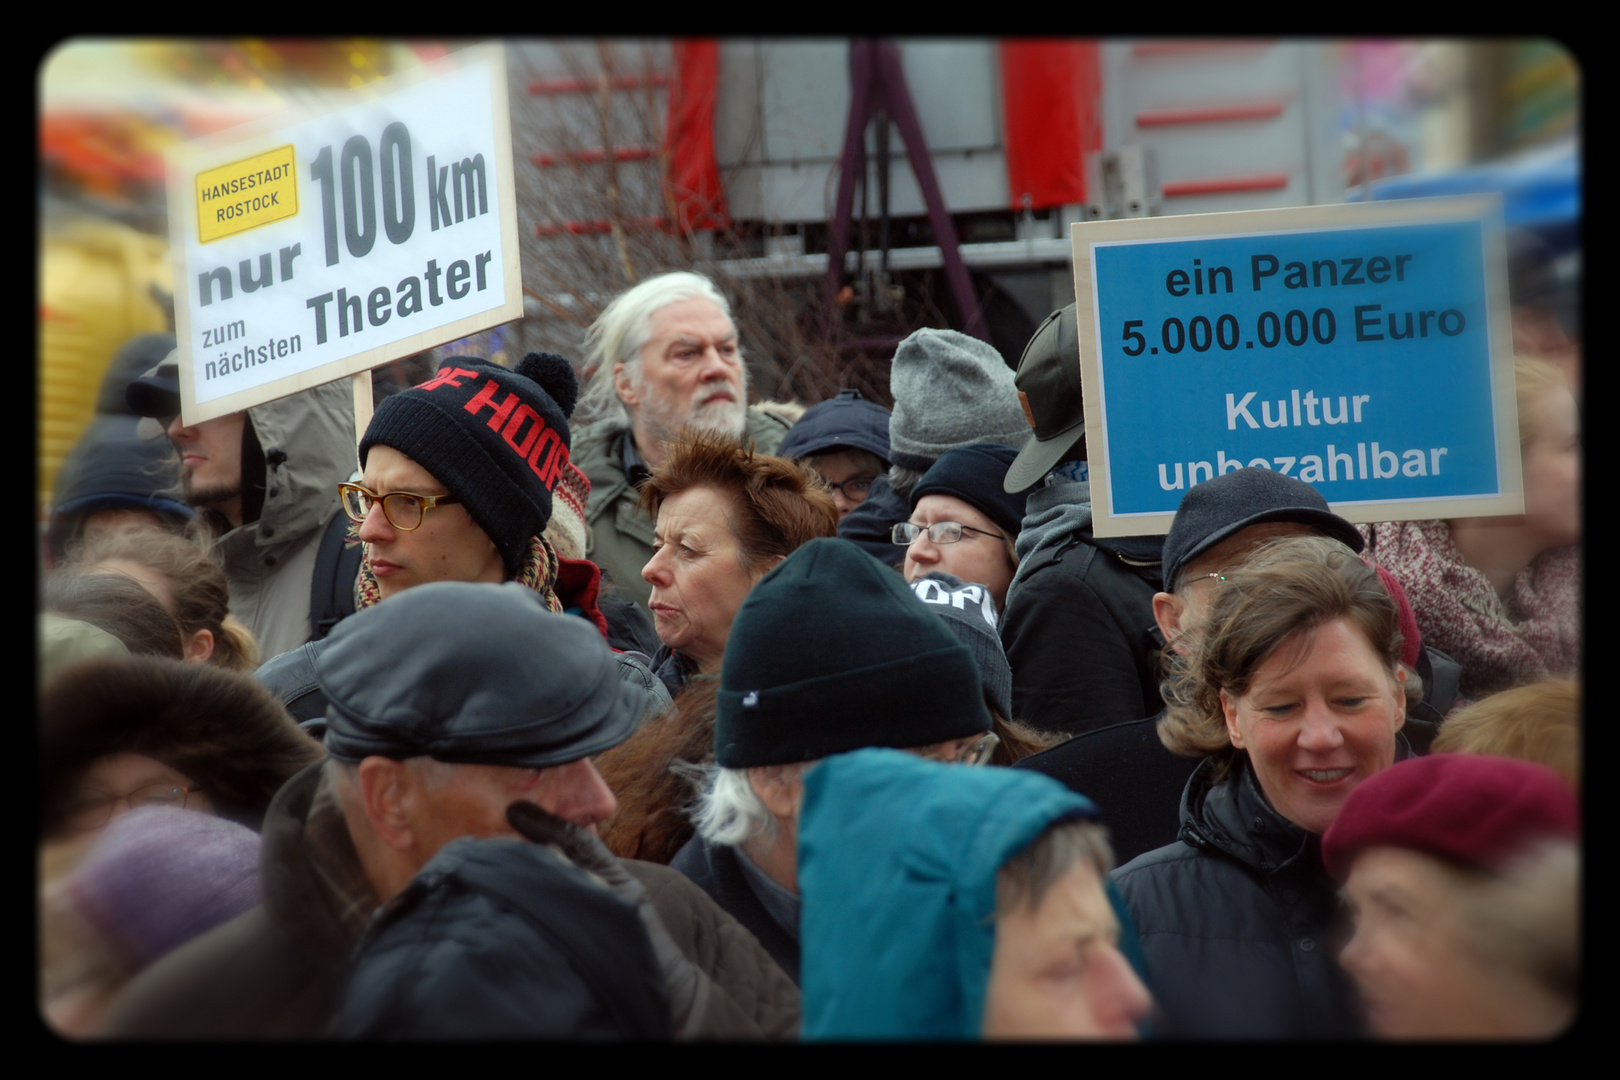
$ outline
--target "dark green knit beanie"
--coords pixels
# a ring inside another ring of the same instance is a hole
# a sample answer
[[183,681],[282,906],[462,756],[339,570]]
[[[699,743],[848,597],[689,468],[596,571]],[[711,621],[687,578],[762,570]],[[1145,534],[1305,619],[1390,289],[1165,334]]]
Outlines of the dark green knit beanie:
[[812,760],[865,747],[912,748],[983,733],[992,727],[972,654],[934,613],[912,594],[901,577],[845,539],[817,538],[803,545],[760,581],[749,594],[734,620],[723,661],[716,728],[716,755],[720,766],[735,769]]

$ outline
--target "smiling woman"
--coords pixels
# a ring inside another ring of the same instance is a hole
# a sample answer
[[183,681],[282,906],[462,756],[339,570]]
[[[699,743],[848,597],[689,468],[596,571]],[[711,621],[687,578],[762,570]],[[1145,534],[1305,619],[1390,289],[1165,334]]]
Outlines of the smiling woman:
[[1209,613],[1187,656],[1174,655],[1159,738],[1175,753],[1204,757],[1182,796],[1180,841],[1138,857],[1115,874],[1139,930],[1168,1035],[1239,1038],[1342,1037],[1357,1033],[1357,1019],[1326,940],[1337,892],[1321,863],[1319,838],[1357,786],[1390,766],[1406,749],[1398,733],[1404,717],[1399,624],[1394,603],[1375,572],[1338,540],[1299,536],[1271,542],[1216,584]]
[[727,436],[688,429],[670,445],[668,458],[642,488],[642,505],[656,520],[654,553],[641,575],[652,587],[649,604],[662,647],[654,664],[673,694],[692,675],[718,673],[734,616],[753,585],[788,554],[813,537],[834,537],[839,516],[830,494],[808,467],[752,452]]

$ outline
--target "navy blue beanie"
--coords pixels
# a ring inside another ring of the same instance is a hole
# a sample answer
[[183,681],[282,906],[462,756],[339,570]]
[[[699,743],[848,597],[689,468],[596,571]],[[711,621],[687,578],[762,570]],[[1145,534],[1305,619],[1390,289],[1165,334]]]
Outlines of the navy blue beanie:
[[863,399],[858,390],[844,390],[833,398],[810,406],[784,437],[776,452],[776,456],[795,460],[811,455],[850,449],[866,450],[890,464],[889,424],[890,412],[875,403]]
[[972,444],[950,449],[936,460],[910,494],[909,505],[913,511],[922,497],[932,494],[953,496],[978,509],[1004,530],[1009,537],[1016,537],[1021,530],[1027,491],[1009,493],[1003,490],[1004,480],[1019,451],[1010,447],[992,444]]

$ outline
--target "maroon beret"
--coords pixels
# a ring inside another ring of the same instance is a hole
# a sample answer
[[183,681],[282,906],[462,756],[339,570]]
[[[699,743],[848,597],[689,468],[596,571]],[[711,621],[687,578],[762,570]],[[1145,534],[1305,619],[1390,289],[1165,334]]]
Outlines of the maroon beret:
[[1321,840],[1324,861],[1331,875],[1343,882],[1355,856],[1368,847],[1409,848],[1474,867],[1496,869],[1537,839],[1576,839],[1579,834],[1579,810],[1575,794],[1555,771],[1543,765],[1509,758],[1468,754],[1435,754],[1399,762],[1363,782],[1353,790]]

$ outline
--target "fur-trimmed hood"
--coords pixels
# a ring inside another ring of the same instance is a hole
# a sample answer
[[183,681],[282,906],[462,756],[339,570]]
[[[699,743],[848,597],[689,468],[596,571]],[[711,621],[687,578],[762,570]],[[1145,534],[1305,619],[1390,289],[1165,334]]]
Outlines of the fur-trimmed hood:
[[40,738],[43,836],[60,830],[80,777],[96,760],[124,752],[153,758],[193,780],[206,792],[218,815],[258,830],[271,799],[289,777],[325,756],[321,747],[298,727],[273,695],[249,676],[202,664],[189,664],[158,657],[129,657],[92,659],[64,670],[43,689],[40,700]]

